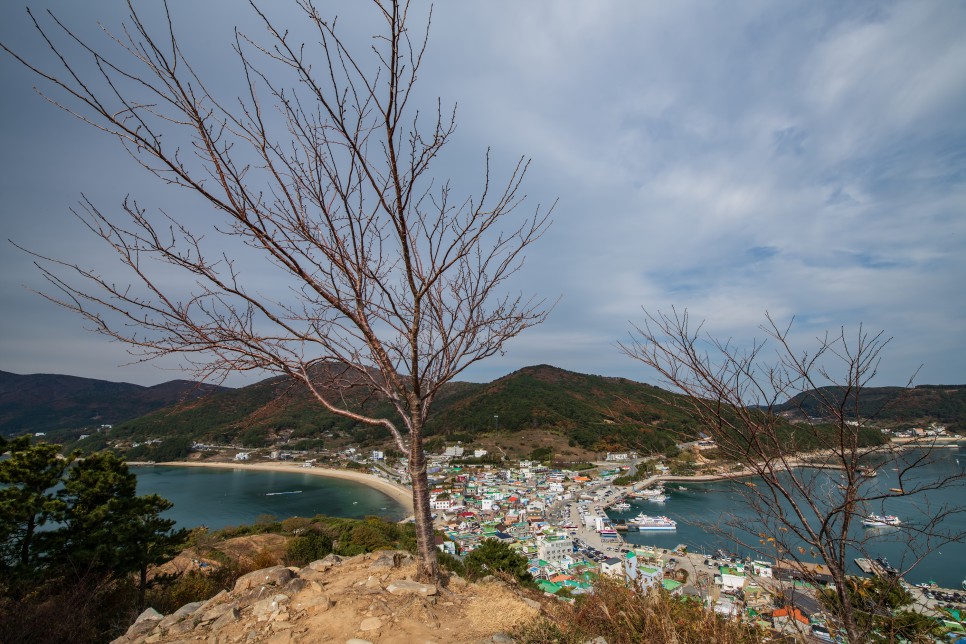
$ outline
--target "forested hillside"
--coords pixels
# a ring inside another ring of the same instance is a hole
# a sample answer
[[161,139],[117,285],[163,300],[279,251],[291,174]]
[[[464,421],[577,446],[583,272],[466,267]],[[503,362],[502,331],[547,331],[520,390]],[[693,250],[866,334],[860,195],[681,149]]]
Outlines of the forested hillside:
[[224,388],[183,380],[175,380],[150,387],[127,383],[91,379],[66,375],[46,374],[22,375],[0,371],[0,435],[10,435],[22,432],[44,432],[61,429],[71,429],[113,424],[142,416],[154,410],[199,398]]

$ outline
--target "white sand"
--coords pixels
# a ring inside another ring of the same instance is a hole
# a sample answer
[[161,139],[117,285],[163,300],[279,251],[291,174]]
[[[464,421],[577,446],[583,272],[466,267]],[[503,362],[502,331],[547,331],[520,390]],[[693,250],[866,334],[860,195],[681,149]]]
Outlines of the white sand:
[[153,464],[159,466],[190,467],[219,468],[224,469],[239,469],[307,474],[351,480],[382,491],[401,504],[409,512],[413,511],[412,491],[408,488],[367,473],[348,470],[317,467],[305,467],[300,464],[270,463],[216,462],[178,461]]

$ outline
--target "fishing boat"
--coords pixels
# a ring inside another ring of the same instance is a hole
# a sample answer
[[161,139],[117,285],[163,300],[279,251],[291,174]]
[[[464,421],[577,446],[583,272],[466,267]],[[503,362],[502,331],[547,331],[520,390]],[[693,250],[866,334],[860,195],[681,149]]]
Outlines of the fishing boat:
[[612,507],[617,510],[626,510],[630,509],[630,504],[626,502],[621,502],[614,504]]
[[666,494],[657,495],[649,496],[644,500],[652,502],[661,503],[665,502],[668,498]]
[[899,526],[901,523],[900,519],[896,516],[892,515],[883,515],[871,514],[863,518],[862,523],[863,527],[878,527]]
[[627,521],[628,525],[636,526],[639,531],[650,531],[654,530],[663,531],[669,531],[676,530],[677,522],[665,516],[652,516],[642,513],[637,516]]

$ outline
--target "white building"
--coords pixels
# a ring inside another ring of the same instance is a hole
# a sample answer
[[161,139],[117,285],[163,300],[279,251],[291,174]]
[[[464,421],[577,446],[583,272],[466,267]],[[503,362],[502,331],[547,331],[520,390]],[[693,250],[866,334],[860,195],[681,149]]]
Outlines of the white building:
[[371,454],[371,458],[375,460],[384,460],[385,456],[384,451],[378,450],[372,450]]
[[723,590],[730,590],[732,591],[740,589],[744,586],[746,579],[743,566],[736,566],[732,567],[726,566],[720,566],[720,585]]
[[445,449],[444,455],[448,457],[459,457],[463,456],[464,452],[463,448],[459,446],[452,446]]
[[448,496],[441,497],[443,498],[438,497],[431,500],[431,505],[434,510],[449,510],[452,504],[452,499]]
[[240,452],[234,456],[234,460],[242,461],[246,461],[250,459],[250,453]]
[[544,536],[537,539],[537,550],[539,558],[552,563],[558,563],[573,554],[573,542],[571,538],[562,536]]
[[624,565],[622,560],[616,557],[612,557],[600,563],[601,570],[601,574],[620,577],[624,575]]
[[488,454],[487,450],[483,449],[478,449],[474,450],[474,458],[481,458],[487,455]]

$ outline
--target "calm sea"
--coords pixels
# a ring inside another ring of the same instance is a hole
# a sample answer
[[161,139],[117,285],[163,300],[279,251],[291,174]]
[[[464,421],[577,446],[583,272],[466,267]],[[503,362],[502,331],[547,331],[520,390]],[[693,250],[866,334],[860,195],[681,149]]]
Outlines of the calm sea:
[[[711,552],[719,548],[745,556],[756,554],[741,549],[709,526],[714,524],[723,525],[735,516],[753,530],[756,524],[755,516],[743,505],[740,495],[743,483],[717,482],[713,483],[666,484],[669,499],[664,503],[632,502],[630,510],[608,512],[612,518],[630,518],[641,512],[652,515],[665,515],[678,522],[677,530],[670,532],[623,533],[630,543],[653,545],[663,548],[672,548],[679,544],[687,544],[691,552]],[[869,512],[897,515],[906,525],[920,524],[931,514],[944,505],[961,508],[961,512],[945,519],[941,528],[952,533],[966,533],[966,487],[960,486],[931,491],[923,498],[909,498],[897,499],[869,508]],[[934,581],[944,587],[959,589],[966,576],[966,543],[961,541],[940,546],[926,557],[905,576],[910,583]],[[913,531],[905,528],[878,528],[868,529],[857,526],[853,537],[866,540],[864,547],[870,557],[885,556],[894,567],[905,569],[913,563],[913,549],[908,545]],[[931,456],[934,461],[918,470],[918,475],[924,479],[935,480],[962,472],[966,466],[966,447],[937,449]],[[867,481],[866,485],[883,492],[898,486],[897,471],[884,464],[877,468],[878,476]],[[821,471],[830,489],[836,486],[839,474],[833,471]],[[918,452],[910,451],[905,457],[914,458]],[[858,551],[852,551],[854,557],[862,556]],[[741,482],[756,482],[752,477]]]
[[396,521],[406,518],[406,510],[394,500],[379,490],[351,481],[302,473],[256,471],[236,469],[153,466],[130,467],[138,479],[138,494],[155,493],[173,502],[174,507],[164,515],[177,521],[179,527],[189,528],[204,525],[212,529],[251,524],[260,516],[271,515],[280,520],[294,516],[311,517],[320,514],[339,517],[360,518],[373,515]]

